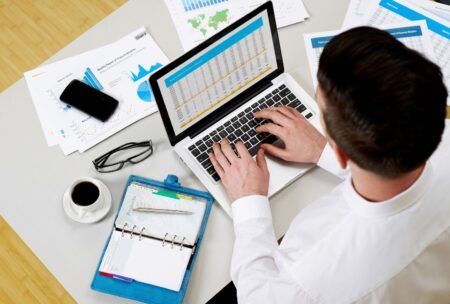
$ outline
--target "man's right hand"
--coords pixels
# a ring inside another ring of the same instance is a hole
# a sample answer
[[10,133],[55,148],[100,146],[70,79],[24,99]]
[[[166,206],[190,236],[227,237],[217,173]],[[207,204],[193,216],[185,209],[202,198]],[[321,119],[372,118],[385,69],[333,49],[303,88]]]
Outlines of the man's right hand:
[[260,126],[255,130],[260,133],[264,132],[273,134],[283,141],[285,146],[282,148],[269,144],[262,144],[261,147],[267,153],[287,161],[302,163],[317,163],[326,144],[326,138],[313,126],[295,109],[285,106],[281,106],[274,108],[268,108],[254,114],[255,118],[263,118],[271,120],[272,122]]

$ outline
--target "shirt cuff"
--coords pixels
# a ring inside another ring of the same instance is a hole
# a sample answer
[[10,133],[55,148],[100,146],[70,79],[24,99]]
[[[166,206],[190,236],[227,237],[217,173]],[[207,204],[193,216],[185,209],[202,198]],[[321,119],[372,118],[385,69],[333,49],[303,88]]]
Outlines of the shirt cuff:
[[259,195],[249,195],[238,199],[231,204],[232,210],[233,220],[235,225],[248,220],[258,218],[265,218],[272,219],[271,212],[269,202],[267,196]]
[[341,170],[342,171],[344,171],[339,165],[333,150],[329,144],[327,143],[317,163],[318,166],[327,171],[331,173],[340,177]]

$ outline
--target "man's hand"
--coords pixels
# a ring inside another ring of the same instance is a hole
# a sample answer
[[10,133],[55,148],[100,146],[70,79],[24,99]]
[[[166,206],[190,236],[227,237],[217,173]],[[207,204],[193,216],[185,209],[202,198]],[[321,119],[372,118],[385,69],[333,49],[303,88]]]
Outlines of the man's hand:
[[213,148],[213,153],[209,154],[210,159],[216,171],[219,175],[229,198],[232,203],[239,198],[249,195],[268,195],[269,175],[263,149],[259,149],[255,162],[242,142],[236,142],[237,155],[226,138],[219,143],[214,143]]
[[283,149],[270,144],[262,144],[260,147],[270,154],[286,161],[301,163],[317,163],[326,144],[326,140],[324,136],[309,123],[303,115],[293,108],[285,106],[281,106],[276,108],[268,108],[254,114],[255,118],[263,118],[271,120],[274,123],[269,123],[259,126],[256,131],[262,133],[264,132],[273,134],[283,141],[285,146]]

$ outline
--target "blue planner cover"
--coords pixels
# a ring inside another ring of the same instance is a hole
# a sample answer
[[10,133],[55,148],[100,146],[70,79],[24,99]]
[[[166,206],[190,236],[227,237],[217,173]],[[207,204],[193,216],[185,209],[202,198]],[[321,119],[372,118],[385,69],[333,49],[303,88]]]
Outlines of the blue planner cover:
[[173,303],[182,303],[194,265],[203,237],[214,198],[209,193],[182,187],[178,181],[178,177],[173,175],[168,175],[164,182],[162,182],[131,175],[128,180],[119,205],[119,211],[127,190],[131,182],[136,182],[176,192],[206,199],[207,203],[196,246],[192,257],[187,269],[179,292],[174,291],[156,286],[135,281],[129,283],[108,277],[99,274],[99,268],[111,236],[112,230],[103,251],[91,285],[91,289],[102,292],[146,303],[158,304]]

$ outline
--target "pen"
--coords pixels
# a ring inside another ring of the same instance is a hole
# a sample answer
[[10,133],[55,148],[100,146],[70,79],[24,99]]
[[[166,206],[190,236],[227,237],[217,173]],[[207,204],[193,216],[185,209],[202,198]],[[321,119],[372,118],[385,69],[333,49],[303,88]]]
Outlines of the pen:
[[129,283],[133,282],[134,280],[131,278],[126,277],[124,276],[113,274],[108,273],[100,271],[99,272],[100,274],[104,276],[119,280]]
[[165,209],[151,208],[139,207],[137,208],[133,208],[133,211],[139,212],[158,213],[167,214],[171,214],[190,215],[194,213],[190,211],[179,210],[171,209]]

